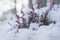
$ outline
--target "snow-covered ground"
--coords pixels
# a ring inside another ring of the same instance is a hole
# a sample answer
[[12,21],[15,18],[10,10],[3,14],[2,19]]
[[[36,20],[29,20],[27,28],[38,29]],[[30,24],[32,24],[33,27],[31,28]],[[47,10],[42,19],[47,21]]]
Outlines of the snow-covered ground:
[[[55,24],[53,24],[53,23],[48,26],[46,26],[44,25],[39,27],[38,30],[31,30],[31,28],[29,29],[24,29],[26,28],[20,29],[19,30],[18,34],[17,32],[17,28],[15,28],[12,26],[10,26],[6,21],[4,25],[4,23],[0,23],[0,40],[60,40],[60,22],[59,22]],[[36,25],[35,24],[35,26],[36,26]]]

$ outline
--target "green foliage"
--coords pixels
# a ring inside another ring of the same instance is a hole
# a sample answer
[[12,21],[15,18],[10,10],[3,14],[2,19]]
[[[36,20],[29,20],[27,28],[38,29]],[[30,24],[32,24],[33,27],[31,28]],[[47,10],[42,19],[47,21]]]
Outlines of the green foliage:
[[48,19],[47,21],[46,18],[43,22],[43,25],[49,25]]

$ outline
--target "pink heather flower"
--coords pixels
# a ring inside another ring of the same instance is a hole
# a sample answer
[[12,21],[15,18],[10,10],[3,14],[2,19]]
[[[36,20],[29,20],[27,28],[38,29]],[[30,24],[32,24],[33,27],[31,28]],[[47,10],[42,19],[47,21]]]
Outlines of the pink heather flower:
[[50,4],[50,9],[54,7],[54,2],[53,2],[51,3]]
[[26,19],[24,18],[22,18],[23,23],[26,22]]
[[42,7],[41,3],[38,3],[38,4],[37,8],[40,9],[41,5]]
[[43,15],[41,15],[40,19],[41,23],[44,19]]

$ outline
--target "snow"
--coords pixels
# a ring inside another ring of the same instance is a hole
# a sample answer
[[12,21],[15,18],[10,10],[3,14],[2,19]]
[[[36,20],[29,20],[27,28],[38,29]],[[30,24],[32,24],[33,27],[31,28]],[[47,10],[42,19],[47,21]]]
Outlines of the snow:
[[29,29],[33,29],[33,27],[36,31],[39,27],[39,24],[37,23],[31,23],[29,27]]
[[[18,14],[21,18],[21,15],[22,17],[21,10],[24,8],[28,8],[28,4],[29,0],[17,0],[16,8],[17,10],[17,16]],[[23,9],[25,10],[27,9]]]
[[50,11],[48,14],[47,19],[50,21],[54,21],[58,22],[60,19],[60,17],[59,14],[60,16],[59,12],[60,14],[59,9],[57,4],[57,6],[55,5]]
[[[52,24],[39,26],[39,24],[37,23],[30,23],[30,24],[29,28],[26,28],[18,29],[16,25],[16,21],[15,23],[16,19],[15,16],[11,14],[6,14],[9,16],[4,15],[6,16],[6,20],[2,22],[0,22],[0,40],[60,40],[60,13],[59,15],[60,11],[59,12],[60,8],[59,9],[57,5],[55,5],[53,9],[49,11],[51,12],[48,13],[47,19],[50,21],[56,21],[56,24],[50,23]],[[45,13],[48,8],[46,7],[41,8],[40,10],[36,9],[35,12],[40,16]],[[27,8],[25,9],[23,9],[23,11],[25,15],[23,16],[26,20],[28,22],[29,15],[27,14],[31,11],[33,11],[31,9]],[[20,20],[21,24],[22,22],[22,17]],[[18,9],[18,10],[20,10],[22,9],[19,9],[20,7],[19,5]],[[20,13],[19,11],[18,13]],[[20,1],[21,1],[22,0],[20,0]],[[26,3],[26,5],[27,5],[27,4]],[[21,6],[22,6],[22,5],[21,4]],[[12,20],[12,18],[13,18],[13,19]],[[33,29],[34,29],[34,30],[33,31]],[[18,32],[17,33],[17,31],[18,31]]]
[[[4,22],[3,25],[0,25],[0,29],[1,27],[0,32],[0,39],[3,40],[51,40],[49,39],[53,40],[59,40],[60,38],[60,30],[59,32],[60,28],[60,22],[59,22],[55,24],[53,24],[53,23],[47,26],[44,25],[39,27],[37,23],[32,23],[31,26],[32,28],[32,26],[36,28],[37,29],[39,29],[34,31],[35,30],[31,30],[31,28],[27,29],[28,28],[24,29],[26,28],[21,29],[20,28],[18,33],[16,33],[17,29],[16,27],[15,30],[12,26],[13,30],[9,30],[11,31],[8,30],[12,28],[11,27],[6,21],[4,25]],[[38,26],[38,27],[37,28],[37,26]],[[56,39],[55,38],[56,36]]]
[[35,9],[34,13],[35,12],[39,17],[42,15],[42,9]]
[[27,14],[34,11],[33,10],[29,8],[24,8],[23,11],[25,15],[29,15]]
[[50,35],[50,39],[53,40],[60,40],[60,30],[59,32],[60,28],[60,22],[58,22],[58,23],[54,25],[54,28],[50,31],[49,35],[50,33],[49,37]]
[[[34,37],[35,36],[35,31],[32,30],[29,30],[29,29],[22,29],[20,31],[21,32],[19,36],[19,40],[37,40],[35,39],[36,37]],[[23,30],[23,31],[22,30]],[[22,31],[22,32],[21,31]]]

